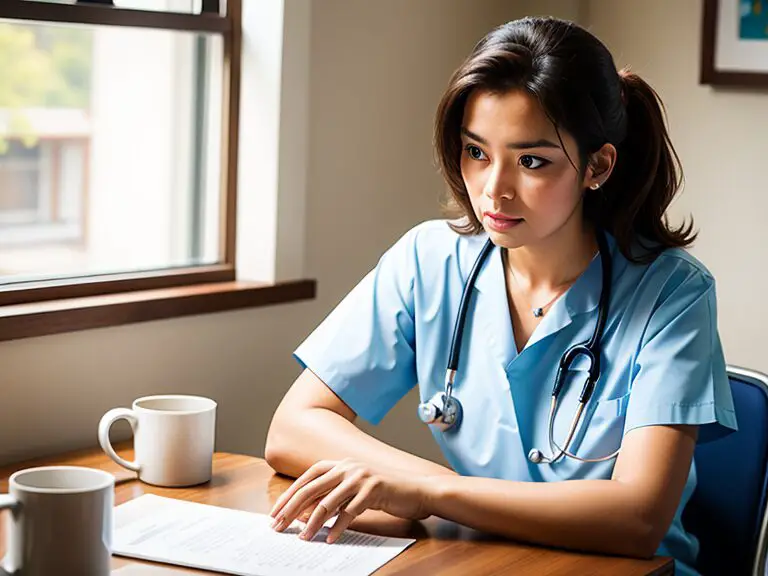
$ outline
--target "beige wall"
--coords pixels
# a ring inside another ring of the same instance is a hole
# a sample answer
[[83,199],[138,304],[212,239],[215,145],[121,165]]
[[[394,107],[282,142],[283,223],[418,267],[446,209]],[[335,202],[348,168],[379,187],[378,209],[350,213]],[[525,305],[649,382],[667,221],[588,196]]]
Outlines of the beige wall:
[[588,8],[588,4],[587,0],[527,0],[521,3],[521,7],[525,15],[536,16],[550,16],[570,20],[581,23],[586,22],[586,12]]
[[727,361],[768,372],[768,340],[765,329],[768,319],[768,311],[764,305],[765,286],[768,282],[768,230],[765,221],[768,210],[768,180],[765,175],[766,155],[768,148],[768,91],[716,89],[698,84],[702,4],[701,0],[649,0],[643,4],[608,0],[590,0],[587,17],[593,32],[603,39],[614,54],[618,67],[628,64],[654,86],[666,104],[671,128],[671,137],[681,158],[686,178],[685,190],[669,212],[674,223],[691,213],[701,234],[692,251],[715,275],[717,283],[719,326]]
[[[138,395],[167,392],[204,393],[219,401],[218,448],[260,455],[271,414],[298,371],[290,355],[294,347],[372,265],[383,250],[413,223],[436,216],[437,196],[442,187],[433,167],[430,143],[433,110],[452,69],[491,26],[520,15],[509,0],[392,0],[372,2],[352,0],[312,0],[310,80],[310,134],[306,244],[307,273],[319,280],[317,301],[16,341],[0,344],[0,463],[95,444],[98,419],[107,408],[127,404]],[[420,453],[439,458],[426,431],[416,422],[414,399],[402,405],[376,430],[382,437]]]

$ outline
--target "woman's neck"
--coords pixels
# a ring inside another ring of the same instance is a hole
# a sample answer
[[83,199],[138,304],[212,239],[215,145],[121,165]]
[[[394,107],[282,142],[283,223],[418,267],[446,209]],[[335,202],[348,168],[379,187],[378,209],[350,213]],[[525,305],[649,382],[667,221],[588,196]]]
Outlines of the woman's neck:
[[506,249],[507,265],[519,286],[524,290],[532,292],[555,291],[564,286],[573,283],[586,269],[598,250],[594,227],[582,222],[564,226],[554,234],[539,242],[513,249]]

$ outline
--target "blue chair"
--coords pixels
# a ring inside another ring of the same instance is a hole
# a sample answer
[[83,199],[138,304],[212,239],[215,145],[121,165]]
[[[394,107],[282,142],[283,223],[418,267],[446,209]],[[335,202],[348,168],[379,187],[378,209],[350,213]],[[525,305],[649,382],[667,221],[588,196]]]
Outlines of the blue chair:
[[731,387],[739,430],[732,434],[697,445],[694,458],[697,472],[697,486],[683,514],[683,525],[699,539],[700,547],[697,569],[704,575],[739,575],[764,576],[766,559],[766,538],[767,534],[766,497],[768,490],[768,376],[750,370],[729,366],[727,370]]

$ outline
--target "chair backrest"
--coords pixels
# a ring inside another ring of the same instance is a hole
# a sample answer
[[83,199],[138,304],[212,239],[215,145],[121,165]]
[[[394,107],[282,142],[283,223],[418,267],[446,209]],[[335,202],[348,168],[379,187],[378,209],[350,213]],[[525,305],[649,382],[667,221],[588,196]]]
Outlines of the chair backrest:
[[694,458],[697,472],[697,486],[683,514],[683,525],[700,540],[700,549],[697,568],[703,575],[718,574],[764,576],[766,525],[766,497],[768,478],[768,376],[756,372],[729,366],[728,371],[738,426],[738,431],[717,439],[697,445]]

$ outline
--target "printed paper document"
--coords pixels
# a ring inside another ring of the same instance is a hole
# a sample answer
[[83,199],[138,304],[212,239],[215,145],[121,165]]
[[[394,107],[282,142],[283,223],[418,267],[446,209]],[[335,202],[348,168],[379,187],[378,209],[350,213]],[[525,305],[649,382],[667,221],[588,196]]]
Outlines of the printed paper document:
[[118,555],[242,576],[295,576],[323,574],[336,574],[344,576],[367,576],[395,557],[416,540],[382,537],[348,530],[333,544],[325,543],[329,522],[309,543],[297,537],[301,525],[295,522],[281,534],[269,528],[272,520],[269,515],[230,509],[152,495],[142,495],[115,508],[114,520],[113,553]]

